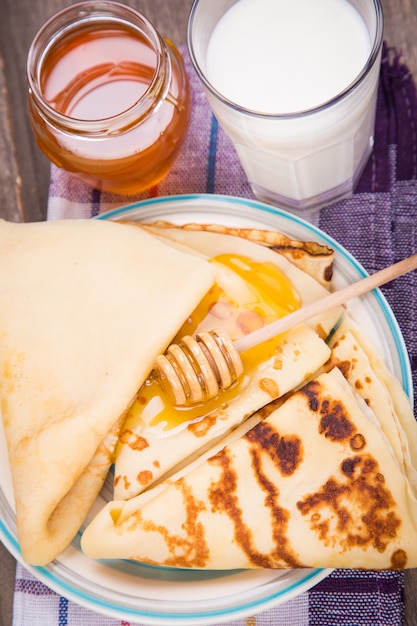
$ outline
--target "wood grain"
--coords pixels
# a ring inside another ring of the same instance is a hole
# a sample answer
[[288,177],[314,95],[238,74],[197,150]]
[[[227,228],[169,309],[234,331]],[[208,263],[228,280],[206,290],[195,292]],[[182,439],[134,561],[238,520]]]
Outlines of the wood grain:
[[[48,193],[49,164],[35,144],[27,116],[25,68],[27,50],[33,36],[41,24],[51,15],[63,7],[73,3],[69,0],[0,0],[0,217],[15,221],[31,221],[45,219]],[[382,0],[385,19],[385,40],[402,53],[403,61],[408,65],[417,83],[417,0]],[[129,0],[128,4],[137,8],[151,20],[160,32],[178,44],[185,42],[188,15],[192,0]],[[14,576],[13,560],[0,545],[0,626],[10,626],[12,622],[12,600]],[[405,626],[417,626],[417,570],[412,570],[406,573],[406,607]]]

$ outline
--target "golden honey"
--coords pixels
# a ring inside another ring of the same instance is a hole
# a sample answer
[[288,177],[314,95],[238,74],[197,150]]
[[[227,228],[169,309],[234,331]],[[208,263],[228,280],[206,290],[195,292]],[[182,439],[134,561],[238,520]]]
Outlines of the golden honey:
[[168,174],[177,157],[188,129],[191,112],[190,88],[181,56],[173,44],[163,39],[147,19],[130,7],[113,2],[92,0],[71,6],[51,18],[40,30],[33,41],[28,54],[27,73],[29,88],[29,115],[38,145],[51,161],[97,189],[129,195],[143,191],[155,185]]
[[[299,308],[301,304],[300,297],[287,277],[274,263],[259,263],[241,255],[224,254],[210,259],[211,263],[220,265],[222,269],[222,280],[225,284],[215,283],[183,326],[173,343],[177,342],[185,335],[193,334],[215,327],[225,328],[234,341],[255,329],[242,324],[242,318],[246,319],[246,314],[256,315],[256,328],[272,322]],[[230,387],[220,391],[217,396],[201,404],[183,407],[175,406],[161,387],[156,376],[153,372],[140,390],[137,398],[130,409],[124,426],[125,430],[137,430],[139,425],[170,431],[198,420],[226,406],[247,387],[256,368],[279,360],[280,345],[281,337],[275,337],[245,351],[241,355],[244,371],[243,376]]]

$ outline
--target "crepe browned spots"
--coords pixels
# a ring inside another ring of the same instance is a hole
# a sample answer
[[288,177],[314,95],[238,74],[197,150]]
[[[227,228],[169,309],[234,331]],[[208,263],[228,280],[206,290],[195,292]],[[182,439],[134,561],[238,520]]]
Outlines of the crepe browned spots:
[[399,569],[417,566],[417,501],[402,464],[395,456],[370,407],[352,389],[337,367],[311,380],[250,430],[209,457],[156,488],[153,497],[150,492],[126,502],[110,502],[89,525],[82,538],[82,548],[92,558],[128,558],[155,565],[186,568],[218,569],[320,567],[383,569]]

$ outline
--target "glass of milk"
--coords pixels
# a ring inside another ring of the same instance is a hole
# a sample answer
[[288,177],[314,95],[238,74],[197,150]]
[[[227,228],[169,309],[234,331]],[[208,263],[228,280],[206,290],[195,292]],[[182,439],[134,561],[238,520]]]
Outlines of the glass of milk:
[[260,200],[294,211],[321,207],[351,195],[362,173],[373,147],[376,102],[383,34],[383,17],[380,0],[194,0],[188,22],[188,44],[193,65],[203,85],[213,112],[221,125],[232,140],[255,196]]

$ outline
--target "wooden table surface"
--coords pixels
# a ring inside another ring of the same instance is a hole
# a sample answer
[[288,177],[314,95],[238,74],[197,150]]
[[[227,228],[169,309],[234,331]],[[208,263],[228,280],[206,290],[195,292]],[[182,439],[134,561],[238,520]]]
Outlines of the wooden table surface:
[[[0,0],[0,217],[12,221],[36,221],[45,219],[49,176],[49,163],[35,145],[27,116],[26,97],[25,64],[28,46],[37,29],[50,15],[73,2],[66,0]],[[402,52],[404,62],[408,65],[417,83],[417,0],[382,0],[385,19],[385,40]],[[160,32],[178,44],[185,42],[188,15],[192,0],[129,0],[128,4],[137,8],[149,18]],[[10,626],[12,622],[12,605],[14,574],[14,561],[0,543],[0,626]],[[409,570],[406,574],[406,626],[417,626],[417,570]]]

